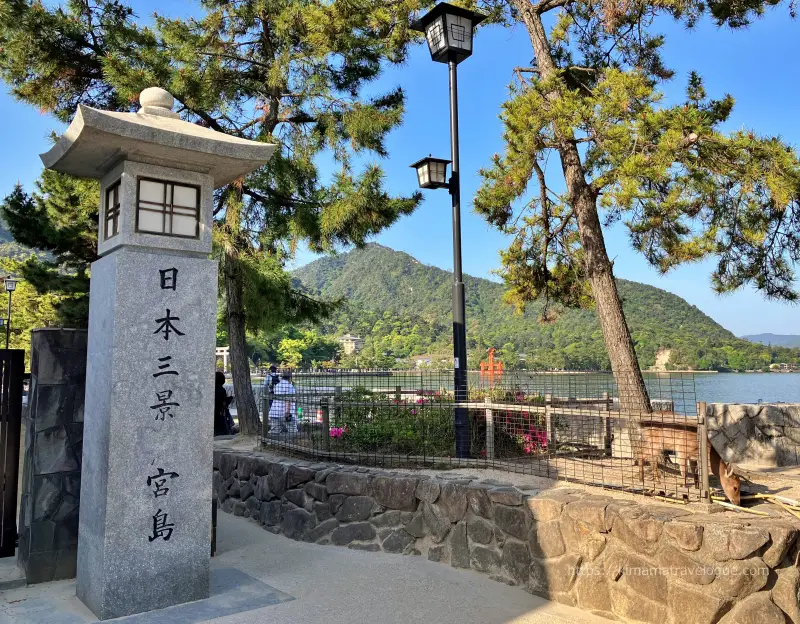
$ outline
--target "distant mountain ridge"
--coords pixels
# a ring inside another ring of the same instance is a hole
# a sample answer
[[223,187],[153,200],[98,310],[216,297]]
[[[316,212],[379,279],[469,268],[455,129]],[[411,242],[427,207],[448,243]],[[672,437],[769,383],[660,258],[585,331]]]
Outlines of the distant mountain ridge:
[[770,345],[788,347],[800,347],[800,335],[788,335],[768,333],[761,334],[758,334],[742,336],[742,338],[749,341],[766,345]]
[[[451,353],[451,306],[452,272],[423,264],[407,254],[374,243],[348,253],[319,259],[294,271],[295,280],[311,293],[329,299],[345,299],[346,303],[322,328],[327,335],[358,334],[365,340],[363,361],[392,361],[417,355]],[[533,302],[523,315],[502,301],[505,285],[484,279],[465,276],[468,344],[472,365],[483,358],[488,347],[496,347],[506,363],[515,364],[523,357],[527,365],[546,368],[605,369],[609,364],[594,310],[565,310],[555,322],[547,324],[537,322],[543,305]],[[669,368],[718,369],[764,368],[778,356],[767,348],[738,338],[701,311],[676,295],[648,285],[618,279],[618,286],[642,368],[655,364],[657,354],[670,350]],[[783,359],[793,354],[781,353]]]

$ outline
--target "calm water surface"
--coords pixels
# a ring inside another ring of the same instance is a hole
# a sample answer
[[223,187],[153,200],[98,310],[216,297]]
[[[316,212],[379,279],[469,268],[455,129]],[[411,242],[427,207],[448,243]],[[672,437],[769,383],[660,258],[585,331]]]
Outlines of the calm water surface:
[[800,373],[721,373],[717,374],[694,374],[695,393],[698,401],[739,403],[776,402],[800,403]]

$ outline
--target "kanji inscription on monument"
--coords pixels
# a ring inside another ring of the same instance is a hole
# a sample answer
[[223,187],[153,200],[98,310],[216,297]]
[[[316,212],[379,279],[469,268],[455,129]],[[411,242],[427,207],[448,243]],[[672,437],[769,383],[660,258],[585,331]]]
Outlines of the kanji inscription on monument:
[[47,167],[77,176],[100,179],[102,198],[114,196],[114,205],[100,205],[98,259],[92,266],[77,581],[77,595],[101,619],[119,617],[209,597],[212,448],[217,282],[217,263],[210,259],[213,191],[264,165],[276,146],[231,137],[180,119],[172,110],[173,97],[161,88],[142,91],[138,113],[105,112],[81,106],[70,128],[54,147],[41,157]]

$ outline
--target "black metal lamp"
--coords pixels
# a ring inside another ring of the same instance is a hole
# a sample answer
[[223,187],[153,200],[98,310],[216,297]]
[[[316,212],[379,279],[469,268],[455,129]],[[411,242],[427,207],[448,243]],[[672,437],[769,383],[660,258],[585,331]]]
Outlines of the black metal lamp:
[[486,18],[486,16],[461,7],[454,6],[447,3],[439,3],[428,13],[410,25],[412,29],[424,33],[433,61],[446,63],[453,60],[457,65],[472,54],[472,44],[474,27]]
[[431,189],[444,188],[448,187],[447,174],[447,165],[452,162],[449,160],[436,158],[429,156],[414,163],[410,167],[416,169],[420,188]]

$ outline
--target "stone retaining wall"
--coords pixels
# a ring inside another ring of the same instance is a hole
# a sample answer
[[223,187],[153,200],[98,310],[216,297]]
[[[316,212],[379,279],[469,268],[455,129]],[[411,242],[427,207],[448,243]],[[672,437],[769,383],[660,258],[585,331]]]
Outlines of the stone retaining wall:
[[800,465],[800,404],[733,404],[716,403],[707,405],[706,411],[710,438],[723,458],[734,463],[767,466],[783,466]]
[[727,514],[699,515],[677,506],[640,504],[572,489],[524,491],[500,483],[444,474],[434,479],[371,469],[294,461],[272,461],[257,453],[230,452],[217,449],[214,455],[214,491],[223,511],[250,518],[272,532],[298,540],[365,550],[423,556],[430,560],[488,574],[492,579],[620,621],[695,624],[782,624],[800,621],[800,573],[795,565],[800,552],[797,538],[800,522]]

